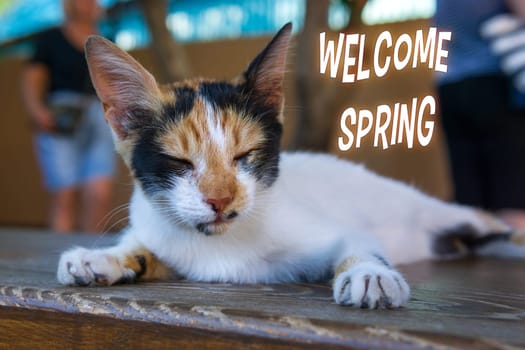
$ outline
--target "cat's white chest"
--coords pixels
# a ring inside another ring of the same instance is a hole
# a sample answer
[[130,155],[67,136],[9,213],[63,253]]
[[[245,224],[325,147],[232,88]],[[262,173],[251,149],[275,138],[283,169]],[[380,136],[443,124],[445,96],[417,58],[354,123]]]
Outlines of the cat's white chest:
[[300,280],[306,276],[314,280],[323,277],[329,269],[340,245],[333,233],[335,229],[326,224],[322,226],[314,217],[306,218],[300,212],[302,208],[285,209],[282,204],[260,209],[256,218],[249,220],[240,220],[227,232],[221,235],[207,236],[201,233],[180,230],[159,215],[138,190],[133,197],[131,206],[132,214],[132,234],[147,248],[182,275],[191,280],[249,283]]

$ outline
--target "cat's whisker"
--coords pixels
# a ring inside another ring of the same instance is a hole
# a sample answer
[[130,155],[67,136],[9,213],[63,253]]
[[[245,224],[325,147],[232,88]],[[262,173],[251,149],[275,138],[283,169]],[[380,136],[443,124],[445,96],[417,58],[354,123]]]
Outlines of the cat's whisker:
[[105,226],[117,215],[129,209],[129,203],[125,203],[118,206],[114,208],[105,215],[100,221],[97,225],[97,230],[101,225],[102,227],[102,231],[105,231]]
[[127,218],[129,217],[129,213],[127,213],[126,208],[123,208],[122,210],[117,213],[115,213],[102,224],[99,224],[99,226],[102,226],[101,232],[112,232],[113,228],[111,223],[113,223],[117,220],[119,220],[123,218]]
[[120,224],[123,220],[127,220],[129,217],[127,216],[122,218],[121,218],[114,222],[115,223],[108,228],[110,229],[103,229],[98,235],[97,233],[96,239],[92,242],[90,246],[92,249],[97,247],[102,239],[110,234],[111,234],[112,230],[115,226],[116,225]]
[[129,205],[127,205],[122,207],[117,210],[114,210],[112,214],[108,217],[107,218],[102,225],[103,230],[109,223],[110,222],[115,219],[116,216],[122,215],[126,217],[130,216],[129,215]]
[[106,231],[104,231],[102,235],[106,235],[108,234],[124,222],[125,222],[130,218],[126,216],[126,217],[121,218],[117,220],[111,225],[110,226]]

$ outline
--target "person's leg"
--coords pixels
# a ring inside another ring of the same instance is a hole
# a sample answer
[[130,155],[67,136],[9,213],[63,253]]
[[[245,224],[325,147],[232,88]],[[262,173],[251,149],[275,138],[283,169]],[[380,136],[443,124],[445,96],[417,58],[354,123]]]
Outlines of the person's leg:
[[484,202],[484,179],[480,170],[480,156],[476,133],[469,124],[468,112],[464,107],[465,102],[468,98],[465,93],[468,88],[465,83],[455,83],[439,87],[441,123],[446,140],[449,159],[451,178],[453,185],[454,195],[453,200],[461,204],[482,207]]
[[522,114],[514,112],[506,113],[502,112],[499,116],[499,122],[497,127],[493,127],[488,133],[486,139],[485,148],[487,155],[488,167],[490,170],[490,208],[498,213],[501,219],[516,229],[525,229],[525,165],[523,158],[525,151],[525,111]]
[[76,191],[74,187],[69,187],[55,191],[51,195],[50,218],[49,216],[50,227],[54,232],[61,233],[69,233],[75,230],[76,195]]
[[61,233],[71,232],[75,229],[76,197],[77,185],[79,181],[76,148],[76,141],[71,137],[60,136],[44,133],[36,135],[35,142],[36,152],[40,163],[41,171],[46,188],[50,195],[49,218],[49,225],[52,230]]
[[[80,162],[79,155],[80,145],[79,134],[73,131],[70,133],[40,133],[35,136],[35,148],[40,164],[42,174],[46,188],[50,194],[49,223],[51,229],[59,233],[73,232],[76,228],[76,209],[77,191],[81,180],[80,175]],[[55,106],[79,106],[81,102],[78,94],[67,91],[52,92],[48,98],[48,104]]]
[[113,182],[111,177],[98,177],[90,180],[85,183],[82,188],[83,204],[83,214],[81,220],[81,227],[84,232],[97,233],[104,231],[104,218],[110,210],[112,203],[112,194]]

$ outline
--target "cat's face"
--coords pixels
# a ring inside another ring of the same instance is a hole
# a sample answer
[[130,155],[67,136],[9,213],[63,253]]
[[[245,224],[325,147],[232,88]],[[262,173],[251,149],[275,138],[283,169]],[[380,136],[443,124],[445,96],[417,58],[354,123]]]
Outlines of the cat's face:
[[278,173],[279,143],[282,128],[277,116],[280,111],[269,108],[259,110],[250,108],[247,94],[242,85],[204,81],[193,81],[162,88],[161,92],[164,96],[162,110],[154,121],[138,129],[131,154],[130,166],[134,176],[155,206],[175,222],[207,234],[221,233],[235,220],[247,214],[253,208],[257,193],[273,183]]
[[93,83],[104,106],[106,117],[114,132],[116,147],[148,199],[160,213],[176,224],[207,234],[222,233],[236,220],[247,215],[256,207],[258,195],[274,182],[278,174],[279,144],[282,131],[282,82],[291,26],[287,24],[251,64],[240,80],[236,83],[198,80],[180,82],[160,87],[148,72],[128,55],[101,37],[91,37],[85,47]]

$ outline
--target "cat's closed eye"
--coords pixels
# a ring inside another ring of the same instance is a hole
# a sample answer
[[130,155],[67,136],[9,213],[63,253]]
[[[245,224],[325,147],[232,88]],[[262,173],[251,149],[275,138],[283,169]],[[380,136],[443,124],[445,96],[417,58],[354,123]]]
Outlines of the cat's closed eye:
[[248,160],[248,157],[256,151],[256,149],[251,149],[251,150],[244,152],[240,153],[234,157],[233,162],[235,164],[237,164],[239,162],[244,162]]
[[165,159],[181,168],[183,168],[187,170],[194,170],[194,166],[192,162],[189,160],[183,158],[179,158],[172,156],[168,154],[162,153],[162,155]]

